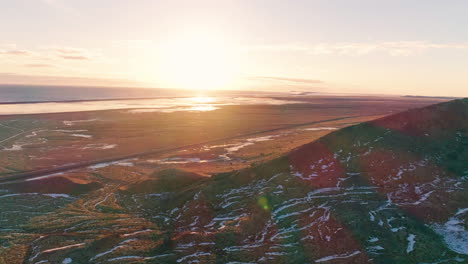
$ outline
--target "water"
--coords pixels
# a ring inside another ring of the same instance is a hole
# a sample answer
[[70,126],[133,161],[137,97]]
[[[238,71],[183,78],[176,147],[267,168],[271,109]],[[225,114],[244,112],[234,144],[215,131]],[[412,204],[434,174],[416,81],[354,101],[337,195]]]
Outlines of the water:
[[125,88],[103,87],[82,87],[60,86],[37,86],[15,85],[0,85],[0,103],[23,102],[69,101],[78,100],[98,100],[121,99],[150,98],[175,97],[217,96],[233,96],[240,97],[245,96],[249,97],[254,96],[261,96],[286,95],[282,93],[252,92],[248,91],[210,91],[184,90],[157,88]]
[[218,109],[223,105],[272,104],[285,104],[298,102],[287,100],[282,100],[271,98],[272,94],[235,91],[214,91],[201,93],[200,91],[186,91],[167,89],[123,88],[65,87],[29,86],[5,86],[0,86],[0,115],[27,114],[68,112],[124,109],[132,113],[155,112],[194,111],[210,111]]
[[9,85],[0,85],[0,103],[13,102],[34,102],[57,101],[85,100],[108,99],[144,98],[167,97],[183,96],[188,94],[191,95],[195,95],[196,91],[183,91],[171,89],[159,89],[137,88],[113,88],[91,87],[48,86],[31,86]]

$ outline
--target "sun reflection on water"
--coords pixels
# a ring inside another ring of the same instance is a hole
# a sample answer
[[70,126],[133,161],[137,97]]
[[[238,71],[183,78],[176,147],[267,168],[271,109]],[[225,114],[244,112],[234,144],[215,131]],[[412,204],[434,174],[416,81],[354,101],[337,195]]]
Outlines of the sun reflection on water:
[[197,105],[199,106],[195,106],[191,107],[189,111],[212,111],[220,108],[210,105]]
[[0,115],[15,114],[53,113],[66,112],[92,111],[126,109],[127,112],[132,113],[165,112],[188,111],[211,111],[219,109],[223,106],[232,105],[274,105],[300,103],[300,101],[282,100],[267,97],[263,98],[257,97],[253,98],[245,97],[213,97],[200,95],[194,97],[172,98],[138,99],[118,100],[96,101],[62,102],[29,103],[13,104],[0,104]]
[[189,111],[201,111],[203,112],[208,111],[212,111],[220,108],[213,105],[213,104],[217,103],[217,102],[216,98],[212,97],[202,96],[197,96],[195,97],[188,98],[189,104],[192,106],[187,109]]
[[189,98],[189,100],[195,103],[203,104],[210,103],[214,103],[216,102],[216,98],[212,97],[202,96],[196,96],[198,97],[193,97]]

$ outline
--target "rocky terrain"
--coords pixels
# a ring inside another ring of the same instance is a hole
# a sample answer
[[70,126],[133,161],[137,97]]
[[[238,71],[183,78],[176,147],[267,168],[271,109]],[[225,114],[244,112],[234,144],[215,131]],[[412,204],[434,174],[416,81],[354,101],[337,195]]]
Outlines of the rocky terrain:
[[60,175],[4,184],[0,185],[0,199],[3,211],[0,215],[0,263],[250,263],[448,263],[468,263],[468,193],[468,98],[408,111],[337,130],[315,141],[299,147],[280,157],[258,165],[209,177],[179,169],[158,170],[145,177],[131,177],[131,168],[112,172],[126,174],[130,178],[107,178],[103,185],[98,172],[84,182],[72,182]]

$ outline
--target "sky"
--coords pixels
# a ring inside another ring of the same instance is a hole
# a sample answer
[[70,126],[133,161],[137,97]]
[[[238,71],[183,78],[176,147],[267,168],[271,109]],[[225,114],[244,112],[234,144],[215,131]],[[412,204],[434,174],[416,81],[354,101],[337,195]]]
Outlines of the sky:
[[442,96],[468,96],[468,0],[340,0],[212,0],[182,1],[132,0],[0,0],[0,84],[75,85],[209,89],[259,90],[288,92],[292,91]]

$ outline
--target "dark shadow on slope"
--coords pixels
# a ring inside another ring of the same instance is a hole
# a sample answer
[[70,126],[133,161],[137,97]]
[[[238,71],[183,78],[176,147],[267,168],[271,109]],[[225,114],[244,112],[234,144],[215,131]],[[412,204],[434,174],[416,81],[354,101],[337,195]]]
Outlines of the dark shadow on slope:
[[46,193],[61,194],[67,194],[75,196],[87,193],[101,188],[103,186],[97,182],[93,182],[85,184],[76,183],[64,177],[54,177],[48,178],[35,180],[31,181],[26,181],[17,183],[5,184],[1,187],[9,190],[13,192],[24,193],[41,193],[48,194]]

